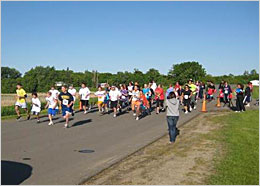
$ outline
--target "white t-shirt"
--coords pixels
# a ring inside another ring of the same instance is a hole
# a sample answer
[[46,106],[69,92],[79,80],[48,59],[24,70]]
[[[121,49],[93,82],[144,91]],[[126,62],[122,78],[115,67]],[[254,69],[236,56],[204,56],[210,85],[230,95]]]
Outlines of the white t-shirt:
[[88,87],[84,87],[86,88],[81,88],[79,91],[79,95],[81,96],[81,100],[89,100],[90,98],[89,94],[90,96],[90,91]]
[[55,89],[53,91],[52,89],[48,91],[52,93],[52,97],[57,98],[59,97],[57,96],[61,93],[59,91]]
[[131,94],[132,96],[133,86],[128,86],[128,90],[130,96]]
[[[40,98],[32,98],[32,107],[31,111],[34,112],[40,112],[41,110],[41,103],[39,99]],[[35,105],[33,104],[37,104],[37,106]]]
[[155,90],[157,87],[156,83],[152,83],[151,87],[155,92]]
[[132,101],[136,101],[139,100],[140,96],[140,94],[139,90],[135,91],[135,89],[132,93],[133,99],[132,97]]
[[[54,107],[56,103],[55,102],[55,98],[51,96],[52,97],[46,97],[46,100],[49,104],[48,108],[52,108],[53,110],[53,106]],[[55,108],[56,109],[58,109],[58,103]],[[57,99],[56,98],[56,100],[57,100]]]
[[94,94],[98,97],[98,101],[102,101],[103,103],[105,95],[105,91],[98,91]]
[[76,96],[76,89],[74,88],[72,89],[68,89],[68,91],[73,97],[75,102]]
[[113,90],[115,91],[111,90],[110,90],[109,94],[111,102],[112,101],[116,101],[119,99],[117,98],[121,96],[121,94],[119,91]]

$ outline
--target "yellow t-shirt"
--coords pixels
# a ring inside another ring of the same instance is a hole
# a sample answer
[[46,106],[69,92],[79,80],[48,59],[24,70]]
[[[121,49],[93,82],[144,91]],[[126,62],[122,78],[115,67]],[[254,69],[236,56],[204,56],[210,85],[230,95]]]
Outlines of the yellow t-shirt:
[[[19,96],[24,97],[26,94],[25,90],[21,88],[22,89],[18,89],[16,90],[17,96]],[[25,98],[21,98],[20,100],[18,97],[17,102],[21,103],[25,103]]]

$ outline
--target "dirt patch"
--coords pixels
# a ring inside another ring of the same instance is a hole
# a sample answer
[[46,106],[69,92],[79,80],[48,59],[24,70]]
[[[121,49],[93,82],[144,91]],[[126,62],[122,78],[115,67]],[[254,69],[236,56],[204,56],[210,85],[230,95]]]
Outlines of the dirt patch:
[[85,184],[90,185],[97,185],[101,184],[118,185],[122,184],[135,185],[181,185],[206,184],[206,178],[214,172],[213,167],[213,162],[214,158],[219,151],[221,151],[221,146],[212,137],[215,131],[222,127],[222,124],[213,122],[209,119],[217,115],[225,115],[225,112],[218,113],[214,112],[202,114],[195,119],[186,124],[180,128],[180,134],[177,139],[175,144],[173,145],[168,144],[169,139],[168,135],[164,137],[122,161],[105,170],[88,180]]

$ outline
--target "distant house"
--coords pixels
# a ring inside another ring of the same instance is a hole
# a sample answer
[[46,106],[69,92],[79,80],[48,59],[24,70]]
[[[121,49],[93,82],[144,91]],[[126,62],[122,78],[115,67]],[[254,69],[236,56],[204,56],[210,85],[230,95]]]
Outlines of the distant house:
[[103,89],[104,87],[105,89],[106,83],[100,83],[100,85]]
[[251,82],[253,86],[259,86],[259,80],[251,80],[253,81],[249,81]]
[[64,85],[64,82],[60,81],[59,82],[55,82],[55,86],[58,87],[62,87],[60,86]]

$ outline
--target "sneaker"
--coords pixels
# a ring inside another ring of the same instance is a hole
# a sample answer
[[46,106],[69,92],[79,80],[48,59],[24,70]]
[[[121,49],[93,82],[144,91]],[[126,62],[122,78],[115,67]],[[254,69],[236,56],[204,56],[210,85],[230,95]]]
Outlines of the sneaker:
[[87,111],[84,111],[84,114],[87,114]]
[[27,120],[30,120],[30,115],[28,115],[27,118]]
[[133,113],[133,116],[136,116],[136,113]]
[[236,113],[241,111],[235,111]]
[[64,128],[69,128],[68,124],[66,123],[64,126]]
[[190,107],[190,111],[192,111],[192,107]]
[[194,106],[194,110],[196,110],[196,106]]
[[157,111],[156,114],[159,114]]
[[51,126],[49,125],[53,125],[53,122],[50,122],[48,125]]
[[139,120],[139,117],[136,117],[136,120]]
[[18,116],[16,119],[18,122],[21,118],[21,116]]
[[37,120],[37,123],[40,123],[40,120]]
[[188,111],[185,111],[185,114],[188,114]]
[[113,116],[115,119],[116,115],[116,114],[114,114]]
[[74,116],[74,110],[72,113],[72,116]]

